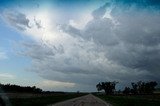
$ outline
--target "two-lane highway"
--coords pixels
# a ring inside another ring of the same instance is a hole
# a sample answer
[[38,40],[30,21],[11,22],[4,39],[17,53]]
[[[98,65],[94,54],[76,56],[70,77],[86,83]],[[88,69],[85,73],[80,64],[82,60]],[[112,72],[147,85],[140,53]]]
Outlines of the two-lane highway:
[[49,106],[113,106],[110,104],[105,102],[97,97],[93,96],[95,95],[89,94],[88,95],[76,98],[72,99],[66,101],[51,105]]

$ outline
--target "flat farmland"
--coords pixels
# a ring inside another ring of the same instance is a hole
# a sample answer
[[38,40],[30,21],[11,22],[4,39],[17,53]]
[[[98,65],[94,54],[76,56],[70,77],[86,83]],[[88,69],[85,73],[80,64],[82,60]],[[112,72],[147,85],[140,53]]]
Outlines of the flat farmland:
[[45,106],[51,104],[52,104],[63,101],[74,98],[79,97],[84,95],[86,94],[76,93],[72,93],[56,94],[39,94],[23,93],[9,93],[7,94],[2,94],[5,95],[7,97],[8,97],[9,100],[7,102],[13,106]]
[[108,102],[109,103],[110,103],[114,106],[160,106],[160,94],[155,94],[157,95],[95,95],[98,97]]

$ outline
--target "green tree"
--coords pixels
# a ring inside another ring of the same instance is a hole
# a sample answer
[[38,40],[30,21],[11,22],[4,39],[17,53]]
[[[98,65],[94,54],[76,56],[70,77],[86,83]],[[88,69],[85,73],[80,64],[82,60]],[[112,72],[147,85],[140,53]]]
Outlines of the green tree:
[[97,90],[99,91],[104,90],[107,95],[109,94],[113,94],[115,90],[115,87],[118,82],[114,81],[115,82],[101,82],[96,85]]
[[131,82],[132,86],[131,92],[134,94],[149,94],[153,93],[153,90],[154,92],[156,85],[157,87],[157,82],[156,81],[144,82],[140,81],[136,83],[132,83]]
[[128,94],[132,91],[131,90],[129,87],[125,87],[124,91],[123,92],[124,94]]

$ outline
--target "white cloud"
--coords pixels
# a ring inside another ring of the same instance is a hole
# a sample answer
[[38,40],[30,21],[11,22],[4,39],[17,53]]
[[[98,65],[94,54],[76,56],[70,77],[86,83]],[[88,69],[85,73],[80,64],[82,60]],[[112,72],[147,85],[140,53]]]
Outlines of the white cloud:
[[8,59],[8,57],[5,52],[1,52],[0,50],[0,60],[7,59]]
[[0,73],[0,79],[14,79],[16,77],[14,75],[7,73]]
[[75,88],[75,83],[65,82],[56,81],[50,80],[44,80],[40,82],[35,86],[37,86],[45,90],[55,90],[55,89],[60,91],[62,88],[69,89],[73,88],[74,86]]
[[86,13],[85,11],[85,13],[80,15],[80,17],[77,17],[79,18],[69,20],[69,25],[70,25],[78,29],[83,29],[86,25],[87,23],[93,19],[92,15],[90,14],[90,10],[89,12]]

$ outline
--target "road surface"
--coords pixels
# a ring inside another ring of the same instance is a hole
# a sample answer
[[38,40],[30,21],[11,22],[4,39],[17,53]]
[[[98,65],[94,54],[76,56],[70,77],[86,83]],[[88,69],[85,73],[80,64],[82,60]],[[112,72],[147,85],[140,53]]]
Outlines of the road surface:
[[62,102],[56,103],[58,104],[48,105],[51,106],[113,106],[110,104],[105,102],[97,97],[93,96],[95,95],[89,94],[88,95],[76,98],[72,99]]

